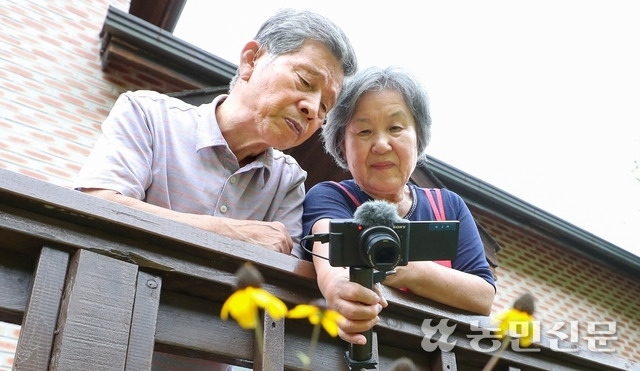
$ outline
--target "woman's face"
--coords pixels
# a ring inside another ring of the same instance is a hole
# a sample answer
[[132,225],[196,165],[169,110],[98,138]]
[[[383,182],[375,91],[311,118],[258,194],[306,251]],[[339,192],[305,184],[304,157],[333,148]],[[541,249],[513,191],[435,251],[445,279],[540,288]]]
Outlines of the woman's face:
[[417,162],[417,138],[414,118],[400,93],[394,90],[365,92],[359,100],[352,118],[347,125],[345,133],[344,151],[350,172],[360,187],[372,196],[390,198],[404,190],[404,186],[413,172]]

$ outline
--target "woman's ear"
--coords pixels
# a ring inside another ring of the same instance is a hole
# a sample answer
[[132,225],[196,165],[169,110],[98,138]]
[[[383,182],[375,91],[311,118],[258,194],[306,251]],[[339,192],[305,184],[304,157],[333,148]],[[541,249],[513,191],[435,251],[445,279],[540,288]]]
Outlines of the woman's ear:
[[251,76],[254,70],[255,62],[259,55],[261,51],[260,45],[257,41],[253,40],[248,42],[243,48],[241,54],[241,58],[239,66],[239,78],[243,80],[248,80]]

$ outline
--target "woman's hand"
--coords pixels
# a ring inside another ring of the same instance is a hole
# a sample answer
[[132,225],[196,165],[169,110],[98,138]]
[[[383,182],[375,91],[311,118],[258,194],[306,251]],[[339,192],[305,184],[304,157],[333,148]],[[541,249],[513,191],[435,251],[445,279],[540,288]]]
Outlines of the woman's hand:
[[350,282],[348,277],[341,275],[331,275],[323,281],[323,285],[321,289],[329,307],[337,311],[344,316],[344,320],[339,323],[339,335],[342,339],[351,343],[363,345],[366,344],[366,337],[361,333],[370,329],[378,323],[379,319],[378,315],[383,308],[387,306],[387,302],[377,289],[371,290],[357,283]]

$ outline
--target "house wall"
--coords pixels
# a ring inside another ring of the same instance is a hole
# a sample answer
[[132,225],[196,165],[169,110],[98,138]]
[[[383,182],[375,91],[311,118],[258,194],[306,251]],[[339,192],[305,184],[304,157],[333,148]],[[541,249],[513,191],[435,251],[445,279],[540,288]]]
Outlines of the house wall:
[[[101,45],[99,36],[109,4],[128,12],[130,0],[4,0],[0,4],[0,167],[62,186],[71,187],[75,176],[100,133],[100,126],[119,94],[128,90],[147,89],[163,92],[178,92],[192,87],[173,84],[159,80],[151,74],[122,64],[114,64],[102,71],[99,50]],[[0,323],[0,371],[11,370],[20,326]]]
[[[0,3],[0,167],[69,188],[76,174],[100,133],[100,123],[108,113],[117,96],[127,90],[148,89],[164,92],[174,92],[190,88],[160,81],[148,72],[116,64],[102,71],[99,55],[99,35],[109,4],[128,12],[129,0],[5,0]],[[587,335],[589,321],[615,321],[618,340],[612,343],[618,357],[640,361],[640,351],[633,345],[638,343],[640,292],[638,282],[592,260],[569,252],[550,241],[536,239],[519,227],[505,224],[493,216],[474,210],[474,215],[504,249],[499,253],[498,292],[493,309],[494,313],[509,306],[520,293],[530,291],[537,299],[541,328],[544,332],[559,321],[578,321],[580,337]],[[16,326],[0,325],[0,370],[10,370],[19,332]]]
[[640,361],[640,349],[637,345],[640,340],[640,286],[637,280],[591,258],[571,252],[550,240],[535,238],[525,229],[511,224],[506,224],[495,216],[472,209],[475,218],[502,247],[499,256],[497,295],[492,309],[493,313],[510,307],[515,299],[522,293],[529,292],[536,298],[536,318],[540,323],[540,330],[543,334],[564,323],[562,327],[556,329],[563,334],[571,337],[572,329],[576,332],[573,339],[569,337],[564,340],[588,348],[589,344],[588,336],[600,336],[593,331],[605,331],[609,325],[595,323],[615,322],[615,335],[601,335],[612,340],[596,346],[600,351],[607,348],[614,349],[613,355],[626,359]]
[[103,71],[101,67],[99,36],[109,4],[128,12],[129,0],[3,0],[0,6],[0,167],[63,186],[70,186],[100,132],[100,124],[109,111],[118,95],[126,90],[149,89],[164,92],[174,92],[183,90],[187,87],[163,82],[145,71],[133,70],[128,66],[113,64]]

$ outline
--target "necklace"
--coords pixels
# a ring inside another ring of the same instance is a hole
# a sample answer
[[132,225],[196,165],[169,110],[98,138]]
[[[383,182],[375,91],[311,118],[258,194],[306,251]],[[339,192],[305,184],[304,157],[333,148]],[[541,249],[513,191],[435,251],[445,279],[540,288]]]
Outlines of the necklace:
[[[417,206],[417,197],[415,188],[410,186],[411,185],[407,184],[410,190],[411,194],[411,205],[408,211],[403,218],[405,219],[409,219],[413,214]],[[366,195],[369,199],[370,200],[374,200],[374,198],[361,188],[355,180],[354,181],[355,186],[356,184],[357,189]]]
[[414,187],[409,186],[411,193],[412,203],[410,208],[406,215],[405,214],[404,219],[409,219],[413,214],[417,206],[417,198],[416,191]]

